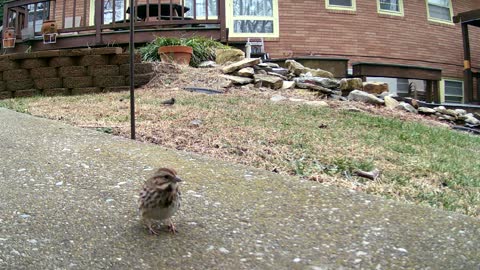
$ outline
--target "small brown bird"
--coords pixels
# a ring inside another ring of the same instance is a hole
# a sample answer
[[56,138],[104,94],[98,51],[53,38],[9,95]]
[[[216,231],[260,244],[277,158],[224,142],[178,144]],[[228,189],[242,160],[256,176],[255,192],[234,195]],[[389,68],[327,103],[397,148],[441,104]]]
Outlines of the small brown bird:
[[165,100],[161,102],[161,104],[166,105],[174,105],[176,101],[175,98],[170,98],[172,99]]
[[155,221],[168,220],[169,224],[168,228],[172,233],[176,233],[176,229],[174,224],[171,219],[171,217],[180,207],[181,194],[179,190],[179,183],[183,180],[178,177],[175,170],[166,168],[160,168],[148,179],[146,181],[140,194],[139,205],[139,209],[142,220],[152,234],[158,235],[159,233],[153,226]]

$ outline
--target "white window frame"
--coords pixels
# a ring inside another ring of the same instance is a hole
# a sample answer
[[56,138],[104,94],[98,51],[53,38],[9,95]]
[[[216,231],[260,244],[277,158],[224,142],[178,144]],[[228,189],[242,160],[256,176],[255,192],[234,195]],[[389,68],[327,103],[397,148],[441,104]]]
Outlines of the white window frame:
[[404,16],[404,11],[403,0],[397,0],[398,2],[399,7],[399,11],[395,11],[389,10],[381,9],[381,0],[377,0],[377,12],[380,14],[392,15],[397,16]]
[[445,97],[448,96],[446,95],[445,82],[447,81],[456,82],[460,82],[462,85],[462,95],[448,95],[449,96],[460,97],[462,98],[461,103],[463,104],[465,101],[465,96],[464,81],[460,79],[450,78],[442,78],[442,80],[440,82],[441,100],[442,103],[445,103],[446,101]]
[[[253,37],[274,38],[279,37],[279,24],[278,3],[279,0],[272,0],[273,8],[273,16],[234,16],[233,3],[234,0],[226,0],[227,15],[227,27],[230,29],[229,34],[230,37]],[[234,33],[234,20],[269,20],[273,21],[273,33]]]
[[330,4],[330,0],[325,0],[325,4],[327,9],[339,10],[356,11],[356,0],[350,0],[352,1],[352,5],[350,6],[346,6]]
[[[429,2],[429,0],[426,0],[425,3],[426,3],[427,15],[429,21],[441,23],[447,24],[454,25],[453,20],[453,9],[452,2],[451,0],[447,0],[449,1],[449,12],[450,16],[448,17],[451,19],[447,20],[433,17],[430,15]],[[444,8],[446,7],[441,6]],[[431,4],[434,5],[436,4]]]

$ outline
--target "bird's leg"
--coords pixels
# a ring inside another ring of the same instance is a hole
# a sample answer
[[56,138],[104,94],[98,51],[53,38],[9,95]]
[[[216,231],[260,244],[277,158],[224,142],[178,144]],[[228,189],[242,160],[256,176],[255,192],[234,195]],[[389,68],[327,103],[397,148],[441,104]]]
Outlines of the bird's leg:
[[169,218],[169,221],[168,230],[174,234],[177,232],[176,228],[171,218]]
[[146,226],[148,229],[150,234],[155,235],[159,235],[159,231],[158,231],[154,228],[154,224],[150,220],[148,221],[144,221]]

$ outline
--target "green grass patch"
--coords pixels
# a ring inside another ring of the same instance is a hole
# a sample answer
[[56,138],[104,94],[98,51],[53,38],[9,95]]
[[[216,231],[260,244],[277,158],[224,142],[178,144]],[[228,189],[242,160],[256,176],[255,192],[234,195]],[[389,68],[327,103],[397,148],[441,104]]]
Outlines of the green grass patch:
[[[155,142],[174,149],[183,149],[276,172],[294,175],[308,179],[320,180],[339,186],[363,190],[370,193],[459,212],[474,216],[480,215],[480,137],[461,133],[441,127],[431,126],[416,122],[362,113],[348,112],[338,109],[317,107],[290,103],[273,103],[255,93],[240,91],[222,95],[197,94],[179,90],[175,91],[144,90],[138,93],[137,114],[137,131],[146,138],[155,137]],[[79,125],[97,123],[101,126],[114,127],[112,132],[129,136],[128,102],[120,100],[129,98],[123,92],[90,96],[21,99],[0,101],[0,105],[18,111],[56,119],[60,117]],[[359,178],[352,173],[357,169],[369,171],[375,168],[383,173],[376,182]],[[162,106],[161,101],[175,96],[177,103],[173,106]],[[193,127],[189,124],[196,119],[202,120],[201,126]]]

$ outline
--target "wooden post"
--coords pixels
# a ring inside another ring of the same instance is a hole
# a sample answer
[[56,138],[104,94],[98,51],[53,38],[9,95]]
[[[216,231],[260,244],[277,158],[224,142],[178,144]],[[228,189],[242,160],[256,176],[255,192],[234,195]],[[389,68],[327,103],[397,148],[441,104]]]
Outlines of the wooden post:
[[473,97],[473,80],[471,67],[471,63],[470,48],[469,39],[468,24],[464,23],[461,23],[463,41],[464,57],[464,72],[463,70],[464,78],[464,99],[465,103],[468,103],[472,101]]
[[101,44],[102,42],[102,31],[101,27],[103,22],[103,5],[104,1],[102,0],[99,0],[95,1],[95,17],[96,35],[95,40],[97,44]]
[[218,11],[220,22],[220,28],[221,34],[220,32],[221,41],[224,42],[228,42],[228,30],[226,26],[226,13],[225,0],[218,0],[219,4],[218,7]]

